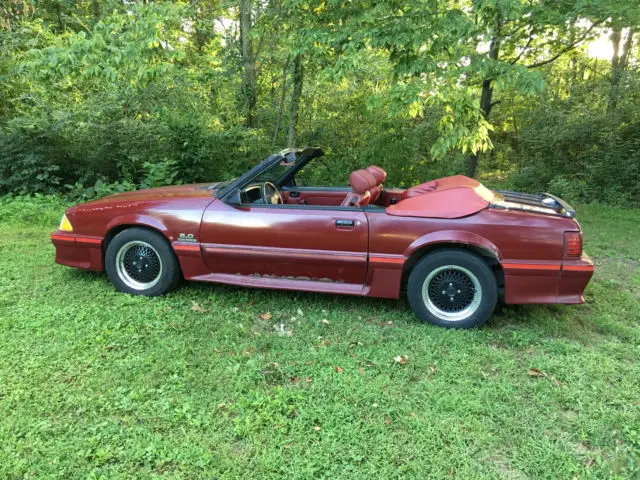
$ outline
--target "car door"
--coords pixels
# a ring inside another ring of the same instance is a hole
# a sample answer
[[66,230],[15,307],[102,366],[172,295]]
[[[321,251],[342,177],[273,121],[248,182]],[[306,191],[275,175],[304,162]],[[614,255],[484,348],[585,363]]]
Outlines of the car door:
[[348,193],[352,191],[351,188],[327,187],[283,187],[280,192],[285,204],[313,205],[336,206],[340,206]]
[[200,240],[206,264],[212,273],[258,276],[364,285],[367,269],[368,225],[366,216],[361,208],[290,205],[229,205],[217,199],[205,210],[201,224]]

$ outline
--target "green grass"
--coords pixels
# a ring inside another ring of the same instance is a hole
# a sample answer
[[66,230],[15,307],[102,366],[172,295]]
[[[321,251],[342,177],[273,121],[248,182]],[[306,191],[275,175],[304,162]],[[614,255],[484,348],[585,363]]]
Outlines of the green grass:
[[[151,299],[117,294],[104,276],[55,265],[48,235],[55,227],[64,207],[53,199],[0,201],[0,469],[0,478],[283,478],[640,478],[640,211],[586,205],[577,212],[585,231],[585,246],[598,265],[583,306],[507,306],[482,329],[470,331],[445,330],[418,323],[404,300],[394,301],[255,290],[192,283],[165,297]],[[409,357],[405,365],[393,360],[400,354]],[[527,375],[532,367],[543,373],[538,376]]]

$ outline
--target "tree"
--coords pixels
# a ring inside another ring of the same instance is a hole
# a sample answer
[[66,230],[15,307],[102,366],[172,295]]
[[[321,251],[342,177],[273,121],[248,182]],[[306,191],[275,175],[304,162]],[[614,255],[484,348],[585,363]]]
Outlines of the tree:
[[[304,33],[308,44],[321,43],[337,56],[336,69],[349,72],[350,65],[346,54],[356,49],[379,49],[387,53],[394,67],[397,82],[403,91],[398,97],[404,104],[408,115],[418,116],[426,104],[440,104],[444,112],[439,123],[440,137],[432,148],[432,155],[442,155],[453,148],[471,153],[466,174],[475,176],[479,154],[491,147],[489,118],[493,108],[497,105],[496,92],[507,97],[515,94],[536,95],[544,88],[543,78],[538,70],[578,47],[593,35],[597,27],[606,21],[610,3],[598,0],[576,3],[567,0],[556,2],[509,0],[385,1],[354,4],[346,0],[332,3],[317,9],[315,27]],[[288,6],[307,7],[306,0],[289,0]]]
[[253,10],[253,6],[251,0],[240,0],[239,5],[239,17],[242,64],[242,95],[245,112],[246,122],[247,127],[256,127],[255,110],[257,99],[257,88],[256,61],[252,35],[254,17]]
[[289,117],[288,140],[287,146],[290,148],[296,147],[297,130],[298,116],[303,84],[303,60],[301,54],[297,54],[294,58],[293,75],[293,87],[290,105]]

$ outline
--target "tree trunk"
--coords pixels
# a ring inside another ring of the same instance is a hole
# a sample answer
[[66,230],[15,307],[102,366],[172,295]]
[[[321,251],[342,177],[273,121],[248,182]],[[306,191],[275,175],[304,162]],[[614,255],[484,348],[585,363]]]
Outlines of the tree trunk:
[[251,128],[255,127],[255,109],[257,97],[257,82],[255,70],[255,59],[253,55],[253,47],[250,35],[252,27],[252,21],[251,12],[252,6],[250,0],[240,0],[239,6],[240,22],[241,49],[243,64],[242,89],[242,97],[245,113],[245,123],[247,127]]
[[612,32],[610,37],[613,47],[613,55],[611,61],[611,76],[607,110],[612,111],[616,109],[617,104],[619,79],[621,74],[620,55],[620,48],[622,33],[620,27],[615,27]]
[[298,53],[294,58],[293,85],[289,116],[288,143],[288,147],[291,148],[296,147],[297,127],[300,99],[301,99],[303,83],[303,73],[302,56]]
[[[493,94],[492,79],[485,79],[482,83],[480,106],[484,119],[488,120],[491,110],[494,106],[493,99]],[[467,176],[474,177],[476,173],[479,157],[479,151],[469,157],[467,171]],[[488,55],[491,60],[498,60],[499,54],[500,40],[495,36],[491,41]]]
[[100,4],[98,0],[92,0],[92,9],[94,18],[97,23],[100,19]]
[[282,84],[280,100],[279,106],[274,133],[272,141],[272,145],[276,145],[278,138],[286,96],[287,82],[287,74],[290,58],[288,55],[283,67],[282,78]]
[[65,27],[63,22],[62,15],[62,7],[59,1],[57,2],[56,3],[56,14],[58,25],[60,32],[63,32]]
[[[630,28],[623,45],[622,42],[622,27],[614,28],[610,37],[613,45],[613,54],[611,62],[611,76],[607,111],[614,111],[617,107],[617,103],[619,98],[620,82],[625,72],[628,62],[629,55],[633,44],[634,30]],[[620,48],[622,43],[622,51]]]
[[626,39],[623,48],[623,52],[620,61],[622,66],[625,70],[628,65],[628,61],[631,49],[633,45],[633,41],[635,32],[634,28],[630,28]]

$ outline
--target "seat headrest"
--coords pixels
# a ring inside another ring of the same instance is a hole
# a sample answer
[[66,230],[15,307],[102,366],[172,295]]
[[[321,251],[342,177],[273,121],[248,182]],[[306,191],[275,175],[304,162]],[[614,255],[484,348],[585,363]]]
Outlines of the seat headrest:
[[375,177],[370,173],[365,170],[357,170],[351,173],[349,179],[350,184],[354,192],[359,193],[363,193],[373,188],[377,185]]
[[386,180],[387,174],[383,169],[377,166],[373,165],[372,165],[364,169],[368,172],[372,175],[373,175],[378,185],[382,183]]

